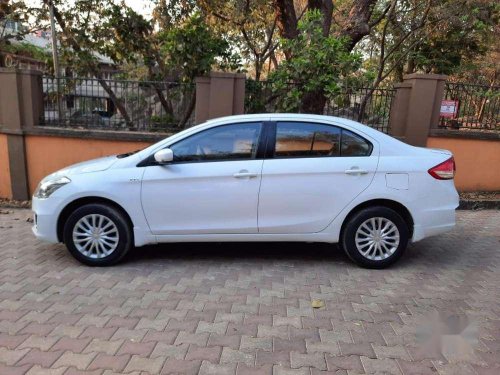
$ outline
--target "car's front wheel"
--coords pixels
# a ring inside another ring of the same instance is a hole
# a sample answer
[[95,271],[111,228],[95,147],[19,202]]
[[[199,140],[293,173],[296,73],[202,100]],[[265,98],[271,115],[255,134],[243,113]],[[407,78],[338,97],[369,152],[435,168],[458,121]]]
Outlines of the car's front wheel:
[[72,255],[78,260],[86,265],[95,266],[106,266],[114,264],[122,259],[133,245],[132,234],[126,218],[121,212],[113,207],[103,204],[96,203],[94,204],[88,204],[78,208],[69,216],[65,224],[63,236],[65,244]]
[[384,268],[392,264],[402,256],[407,246],[409,237],[409,229],[407,224],[401,216],[395,211],[387,207],[378,206],[364,209],[353,215],[346,224],[342,232],[341,245],[351,259],[358,264],[364,267],[371,268]]

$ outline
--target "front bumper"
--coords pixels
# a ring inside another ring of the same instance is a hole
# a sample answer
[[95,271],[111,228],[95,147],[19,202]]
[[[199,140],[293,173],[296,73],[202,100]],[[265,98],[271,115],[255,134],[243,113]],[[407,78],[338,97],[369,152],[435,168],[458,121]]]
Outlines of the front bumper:
[[57,235],[57,221],[59,216],[60,210],[59,211],[60,202],[57,198],[51,197],[47,199],[43,199],[32,197],[32,209],[34,216],[34,221],[32,229],[35,236],[39,239],[47,242],[56,243],[60,242]]

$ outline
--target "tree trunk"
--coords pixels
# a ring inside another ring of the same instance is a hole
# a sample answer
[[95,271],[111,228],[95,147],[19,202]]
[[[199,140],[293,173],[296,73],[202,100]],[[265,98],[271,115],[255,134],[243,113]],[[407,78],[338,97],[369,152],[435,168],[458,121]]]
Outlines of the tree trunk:
[[152,83],[152,85],[157,94],[160,101],[162,107],[168,115],[173,115],[173,109],[171,103],[167,101],[163,93],[163,90],[155,80],[154,82],[154,77],[153,73],[152,68],[151,66],[148,66],[148,71],[149,79]]
[[255,55],[255,65],[254,63],[255,69],[255,81],[260,81],[261,75],[262,74],[263,64],[260,60],[261,59],[260,55]]
[[196,99],[196,90],[194,90],[191,94],[190,100],[187,109],[184,114],[179,124],[179,127],[183,128],[187,128],[187,123],[193,112],[195,107]]
[[[293,39],[297,37],[298,33],[297,24],[298,22],[294,6],[293,0],[274,0],[274,4],[276,15],[278,29],[282,38],[289,39]],[[286,50],[282,52],[284,52],[286,59],[290,59],[292,57],[290,51]]]
[[297,25],[297,18],[294,6],[293,0],[274,0],[274,5],[278,22],[277,21],[278,28],[282,37],[288,39],[292,39],[296,38],[298,34]]
[[348,38],[347,48],[350,52],[362,38],[370,33],[370,26],[369,22],[375,3],[376,5],[377,0],[354,0],[353,5],[349,13],[345,27],[339,32],[339,36]]
[[364,117],[364,114],[366,107],[374,92],[379,83],[376,83],[368,92],[363,98],[360,105],[357,120],[358,122],[362,122]]
[[323,16],[323,35],[325,36],[329,35],[331,27],[334,6],[332,0],[308,0],[307,9],[312,10],[320,10]]
[[299,110],[300,113],[323,114],[325,106],[327,99],[324,94],[322,89],[307,93],[302,98]]

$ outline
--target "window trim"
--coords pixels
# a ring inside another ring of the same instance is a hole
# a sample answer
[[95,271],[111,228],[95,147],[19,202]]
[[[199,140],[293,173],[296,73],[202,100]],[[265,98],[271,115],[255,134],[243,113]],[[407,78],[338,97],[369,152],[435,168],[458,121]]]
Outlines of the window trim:
[[[290,159],[299,159],[322,158],[331,158],[354,157],[368,157],[372,156],[374,148],[373,143],[358,133],[350,129],[347,129],[339,125],[320,122],[309,121],[305,120],[280,120],[276,121],[272,121],[273,127],[274,128],[273,141],[272,143],[267,145],[268,147],[266,151],[266,159],[273,159],[277,160]],[[340,130],[339,152],[339,156],[320,156],[316,155],[304,156],[275,156],[276,143],[277,135],[277,127],[278,123],[290,123],[311,124],[328,126],[336,128]],[[370,147],[369,153],[366,155],[346,156],[342,156],[342,137],[345,130],[359,137],[367,143]]]
[[[264,159],[264,155],[267,144],[267,140],[266,121],[246,121],[244,122],[228,123],[215,126],[196,132],[174,142],[156,151],[136,165],[138,167],[142,167],[166,165],[209,163],[221,162],[238,161],[247,161]],[[170,148],[178,143],[205,132],[222,127],[243,125],[246,124],[255,124],[260,125],[260,132],[257,141],[257,151],[254,157],[248,158],[237,158],[210,160],[201,160],[179,161],[174,161],[164,164],[160,164],[154,160],[154,154],[161,149]]]

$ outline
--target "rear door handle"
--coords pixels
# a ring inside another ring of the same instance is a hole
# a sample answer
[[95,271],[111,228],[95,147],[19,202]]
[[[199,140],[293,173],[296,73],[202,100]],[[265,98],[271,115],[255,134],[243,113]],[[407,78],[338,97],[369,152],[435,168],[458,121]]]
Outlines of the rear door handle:
[[370,173],[366,170],[363,170],[356,167],[353,167],[350,169],[345,170],[345,174],[352,175],[362,175]]
[[236,173],[232,175],[236,178],[254,178],[258,176],[258,174],[256,173],[252,173],[246,170],[242,170],[237,173]]

